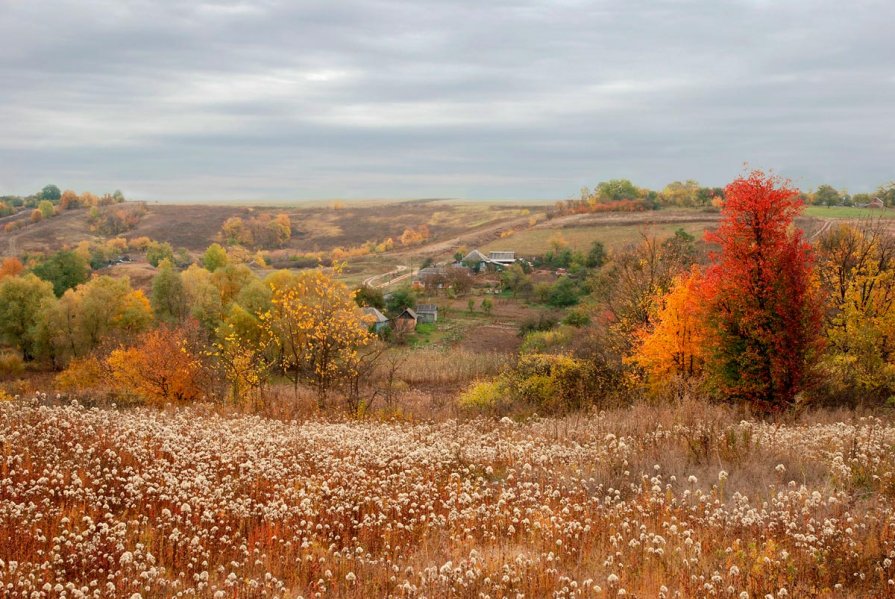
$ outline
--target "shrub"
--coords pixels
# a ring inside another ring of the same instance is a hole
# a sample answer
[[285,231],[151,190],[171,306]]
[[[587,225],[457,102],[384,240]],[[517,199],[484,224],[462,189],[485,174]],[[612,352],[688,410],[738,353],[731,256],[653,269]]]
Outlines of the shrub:
[[577,284],[570,277],[561,277],[550,288],[546,298],[549,305],[556,307],[567,307],[577,304],[579,299],[579,290]]
[[111,385],[108,371],[98,359],[92,356],[73,359],[65,370],[56,376],[55,381],[56,386],[59,390],[73,392],[93,390],[105,385]]
[[495,412],[503,404],[507,404],[509,394],[505,384],[501,379],[486,381],[476,381],[465,391],[460,396],[458,402],[459,406],[464,409],[486,412]]
[[458,403],[461,408],[478,410],[496,415],[507,412],[510,408],[547,414],[559,414],[581,409],[603,398],[602,380],[597,369],[589,362],[566,355],[535,353],[521,356],[515,368],[506,371],[493,380],[474,382],[459,398]]
[[0,353],[0,379],[4,379],[15,378],[21,375],[25,371],[25,366],[21,356],[16,353],[7,351]]
[[543,354],[528,354],[521,357],[510,379],[509,386],[515,399],[551,413],[559,413],[582,408],[591,400],[591,373],[587,362],[565,355]]
[[526,334],[524,340],[520,349],[520,353],[529,353],[542,352],[569,344],[572,341],[575,334],[575,330],[568,326],[564,326],[557,329],[553,329],[544,331],[533,331]]
[[541,312],[536,318],[528,318],[521,323],[519,335],[523,337],[532,332],[537,331],[545,331],[553,328],[556,324],[556,319]]

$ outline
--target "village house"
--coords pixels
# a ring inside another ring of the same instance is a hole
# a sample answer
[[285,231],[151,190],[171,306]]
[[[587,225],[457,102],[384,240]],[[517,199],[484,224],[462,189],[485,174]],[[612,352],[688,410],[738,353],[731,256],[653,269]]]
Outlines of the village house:
[[880,198],[876,197],[867,203],[859,203],[855,204],[856,208],[885,209],[885,203]]
[[487,269],[494,270],[499,270],[516,262],[515,251],[490,251],[488,257],[478,250],[472,250],[460,261],[475,272],[480,272]]
[[421,304],[416,306],[415,311],[418,323],[433,323],[437,322],[438,314],[438,307],[433,304]]
[[389,319],[380,311],[374,307],[364,307],[363,310],[365,320],[375,333],[387,328],[389,324]]
[[488,258],[490,262],[501,265],[506,266],[510,265],[516,262],[515,251],[491,251]]
[[478,250],[473,250],[461,259],[461,263],[476,272],[488,267],[489,260],[485,255]]

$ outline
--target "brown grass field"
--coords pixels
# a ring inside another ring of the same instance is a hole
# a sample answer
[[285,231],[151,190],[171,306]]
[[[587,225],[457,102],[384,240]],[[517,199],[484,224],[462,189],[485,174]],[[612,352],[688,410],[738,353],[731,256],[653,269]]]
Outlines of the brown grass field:
[[780,423],[757,421],[728,409],[697,402],[658,408],[643,405],[562,419],[446,421],[439,423],[368,421],[277,421],[254,416],[221,414],[203,407],[157,410],[90,409],[39,398],[0,404],[0,584],[9,597],[485,597],[895,597],[895,459],[895,425],[886,420],[823,412]]

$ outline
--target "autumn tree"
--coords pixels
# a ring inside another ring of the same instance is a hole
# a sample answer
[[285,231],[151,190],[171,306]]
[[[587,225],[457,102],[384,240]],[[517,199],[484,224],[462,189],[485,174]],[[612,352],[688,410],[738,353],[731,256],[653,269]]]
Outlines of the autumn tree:
[[160,243],[151,241],[146,249],[146,260],[154,267],[158,267],[165,260],[166,260],[173,264],[174,262],[174,252],[172,247],[169,243],[165,242]]
[[169,403],[181,403],[195,401],[204,396],[203,384],[206,380],[205,367],[191,337],[193,333],[185,326],[163,326],[139,335],[133,345],[119,348],[111,352],[105,362],[113,383],[118,390],[135,395],[150,403],[162,405]]
[[166,322],[177,322],[186,318],[189,308],[187,297],[181,274],[175,270],[171,262],[165,258],[159,265],[158,272],[152,281],[151,304],[154,314],[158,320]]
[[301,273],[287,286],[273,289],[272,308],[261,317],[265,327],[276,343],[279,351],[281,368],[292,380],[296,388],[301,381],[315,388],[320,408],[325,407],[327,394],[340,381],[351,375],[356,363],[356,352],[373,340],[360,309],[356,304],[352,292],[342,283],[318,269]]
[[676,276],[670,290],[659,302],[654,314],[650,318],[650,324],[637,330],[633,354],[626,360],[641,367],[647,374],[650,386],[654,392],[675,388],[682,389],[688,382],[702,375],[706,350],[705,346],[704,317],[699,288],[702,278],[701,272],[695,266],[689,273]]
[[833,226],[821,236],[816,245],[818,277],[828,302],[824,320],[827,343],[822,364],[827,375],[828,389],[839,399],[882,402],[895,395],[895,238],[879,220],[858,224],[839,224]]
[[230,395],[233,402],[244,402],[254,406],[263,401],[263,392],[277,363],[276,341],[257,316],[234,302],[216,334],[216,340],[213,345],[213,355],[230,387]]
[[0,264],[0,280],[5,279],[3,278],[17,276],[24,271],[24,266],[18,258],[14,257],[7,257]]
[[229,302],[233,301],[243,288],[250,284],[256,277],[249,267],[243,264],[229,264],[217,269],[211,274],[211,279],[220,292],[222,303],[225,307]]
[[661,192],[660,196],[662,203],[678,206],[695,206],[699,201],[700,184],[694,180],[688,180],[685,182],[676,181],[667,185]]
[[213,272],[219,268],[227,265],[228,259],[226,251],[223,247],[216,243],[214,243],[208,247],[202,257],[202,264],[209,272]]
[[639,242],[615,253],[607,264],[591,276],[588,283],[599,310],[598,319],[610,327],[618,351],[625,355],[629,350],[628,345],[636,330],[649,325],[650,317],[656,307],[656,301],[667,292],[676,276],[687,271],[699,257],[694,238],[683,231],[663,240],[647,231],[643,231]]
[[37,328],[41,356],[50,359],[58,366],[66,365],[72,358],[85,356],[103,342],[122,341],[147,329],[152,323],[153,315],[149,302],[141,290],[132,290],[128,279],[99,276],[74,289],[70,289],[58,300],[42,302]]
[[86,258],[72,251],[64,250],[54,254],[32,269],[33,273],[42,279],[48,281],[52,284],[54,292],[58,298],[67,290],[73,288],[89,279],[90,268]]
[[37,325],[42,304],[45,300],[54,298],[52,285],[30,273],[23,276],[9,277],[0,280],[0,338],[6,343],[20,350],[25,360],[33,359],[36,355],[37,347]]
[[780,410],[794,405],[809,382],[809,376],[822,344],[819,334],[821,314],[817,291],[813,283],[813,256],[810,246],[792,223],[804,206],[797,190],[775,177],[756,171],[727,185],[721,222],[717,230],[706,234],[707,241],[720,247],[720,252],[712,254],[703,287],[707,309],[711,351],[708,358],[713,380],[720,392],[727,397],[746,400],[763,410]]
[[429,238],[430,232],[427,224],[423,224],[415,228],[411,228],[409,227],[405,229],[400,238],[401,244],[405,246],[415,245],[423,242]]
[[63,191],[60,200],[60,209],[67,210],[78,208],[81,206],[81,200],[78,194],[71,189]]
[[289,216],[283,212],[274,216],[264,213],[247,220],[239,217],[231,217],[223,224],[220,234],[221,241],[229,245],[240,245],[246,247],[272,248],[281,247],[291,238],[292,226]]
[[55,212],[55,208],[54,204],[47,200],[43,200],[38,204],[37,208],[41,214],[44,219],[54,216]]
[[212,332],[221,324],[225,311],[225,306],[222,300],[220,289],[216,286],[209,271],[197,265],[192,265],[180,274],[190,313],[206,331]]

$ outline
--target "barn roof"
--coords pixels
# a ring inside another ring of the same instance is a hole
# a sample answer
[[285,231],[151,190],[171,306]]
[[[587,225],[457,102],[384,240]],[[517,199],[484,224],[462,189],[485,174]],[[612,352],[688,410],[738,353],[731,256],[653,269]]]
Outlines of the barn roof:
[[374,323],[379,323],[388,322],[389,319],[380,311],[374,307],[364,307],[363,310],[364,315],[367,316],[372,317]]
[[431,304],[420,304],[422,305],[417,305],[415,309],[416,313],[436,313],[438,309],[437,305]]
[[506,260],[515,261],[515,251],[491,251],[489,254],[489,259],[493,261],[501,261]]
[[398,318],[402,318],[406,315],[414,319],[417,319],[417,315],[415,311],[413,309],[409,308],[405,308]]
[[483,253],[478,250],[473,250],[464,257],[462,261],[471,263],[484,262],[488,262],[489,260]]

